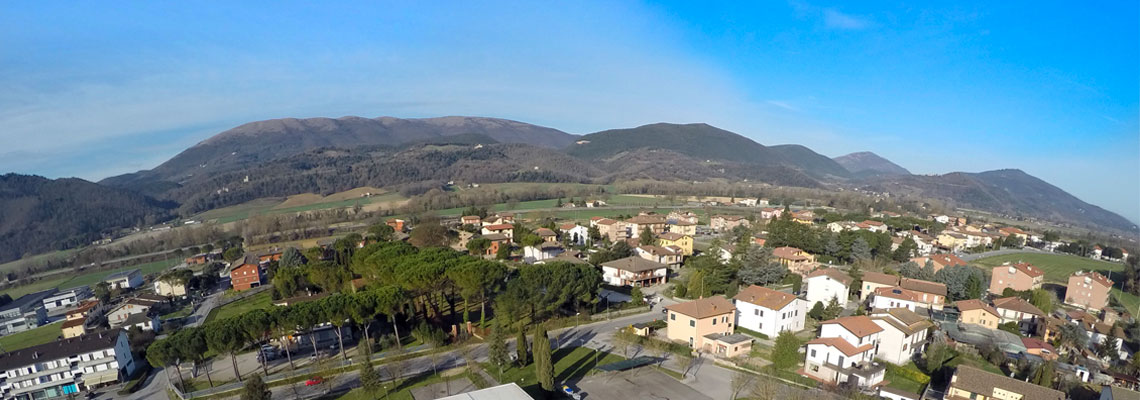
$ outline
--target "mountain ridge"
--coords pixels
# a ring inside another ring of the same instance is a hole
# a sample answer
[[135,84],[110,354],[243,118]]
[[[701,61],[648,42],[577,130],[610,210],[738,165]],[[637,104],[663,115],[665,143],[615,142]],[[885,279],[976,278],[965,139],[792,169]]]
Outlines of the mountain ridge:
[[833,158],[834,162],[835,161],[851,173],[857,176],[888,175],[912,175],[906,168],[900,166],[889,160],[869,151],[863,151],[861,152],[856,152]]

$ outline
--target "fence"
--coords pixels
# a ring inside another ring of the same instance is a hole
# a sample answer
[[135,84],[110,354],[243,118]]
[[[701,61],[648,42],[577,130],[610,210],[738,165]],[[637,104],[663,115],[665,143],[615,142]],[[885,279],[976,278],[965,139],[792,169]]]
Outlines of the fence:
[[[334,370],[353,366],[358,362],[351,360],[340,360],[330,362],[324,365],[317,365],[271,374],[264,379],[267,385],[272,386],[277,382],[286,381],[304,377],[310,377],[329,370]],[[240,382],[233,382],[198,391],[183,393],[172,381],[168,381],[168,388],[179,398],[184,400],[188,399],[208,397],[233,391],[240,390],[244,384]],[[407,348],[400,352],[399,356],[404,357],[429,350],[431,346],[426,344]],[[375,354],[370,358],[373,363],[393,356],[394,350]]]

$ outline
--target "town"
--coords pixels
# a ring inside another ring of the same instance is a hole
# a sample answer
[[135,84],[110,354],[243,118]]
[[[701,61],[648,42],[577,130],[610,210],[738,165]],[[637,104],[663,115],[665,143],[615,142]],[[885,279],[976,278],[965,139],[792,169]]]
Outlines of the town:
[[455,218],[426,213],[382,218],[357,230],[312,240],[254,246],[237,236],[193,247],[174,266],[130,267],[73,278],[86,284],[32,291],[0,299],[0,390],[7,399],[75,398],[336,398],[492,399],[587,398],[776,399],[833,398],[940,399],[1137,399],[1140,386],[1137,258],[1126,249],[969,217],[887,210],[792,206],[763,198],[693,200],[684,205],[611,210],[601,198],[557,199],[556,208],[593,210],[597,215],[579,218],[551,217],[549,213],[470,206]]

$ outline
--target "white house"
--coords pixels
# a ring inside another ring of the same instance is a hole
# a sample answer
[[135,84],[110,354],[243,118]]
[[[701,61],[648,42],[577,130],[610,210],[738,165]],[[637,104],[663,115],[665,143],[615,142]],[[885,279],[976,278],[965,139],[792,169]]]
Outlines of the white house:
[[563,234],[565,238],[567,238],[569,243],[573,245],[584,246],[589,239],[589,228],[573,223],[565,224],[560,226],[560,230]]
[[833,268],[825,268],[814,271],[807,275],[805,282],[807,286],[807,292],[806,299],[810,305],[814,306],[815,302],[821,302],[826,306],[834,297],[840,305],[846,305],[848,297],[848,288],[853,279],[845,273]]
[[838,383],[849,383],[861,388],[869,388],[881,383],[885,374],[885,366],[874,362],[874,358],[877,353],[883,328],[879,326],[868,316],[850,316],[822,322],[820,337],[809,341],[806,346],[805,373],[826,382]]
[[871,304],[873,308],[885,309],[902,308],[913,311],[924,304],[920,302],[921,294],[899,287],[880,287],[875,289],[873,299]]
[[551,242],[544,242],[535,246],[527,246],[523,248],[524,252],[523,261],[532,264],[539,261],[549,260],[556,257],[565,251],[563,247],[560,244]]
[[1016,322],[1021,330],[1031,332],[1038,322],[1044,319],[1045,313],[1041,310],[1025,300],[1015,296],[1013,297],[1001,298],[993,300],[994,307],[998,312],[1001,319],[1001,323]]
[[744,206],[752,207],[756,207],[758,204],[758,199],[754,198],[746,198],[742,199],[738,199],[737,204]]
[[131,353],[126,333],[121,330],[110,330],[82,335],[9,352],[0,357],[0,397],[7,399],[29,399],[58,398],[70,393],[78,393],[90,387],[123,381],[135,371],[136,364]]
[[927,332],[933,325],[928,319],[917,314],[910,310],[903,308],[895,308],[887,310],[874,310],[871,317],[873,322],[884,330],[880,335],[881,340],[876,357],[898,365],[906,364],[916,355],[922,353],[927,339]]
[[737,312],[737,326],[767,335],[771,338],[775,338],[781,331],[797,332],[804,329],[806,315],[809,309],[809,303],[790,294],[759,286],[753,285],[742,290],[733,298]]
[[61,291],[43,299],[42,303],[49,313],[69,308],[78,304],[82,301],[92,296],[92,292],[88,285],[74,288]]
[[141,287],[144,282],[140,268],[127,271],[123,271],[110,274],[103,280],[109,284],[111,289],[131,289]]
[[633,286],[642,287],[667,283],[667,265],[644,259],[638,256],[632,256],[625,258],[602,263],[603,280],[608,284],[616,286]]
[[481,229],[481,235],[499,234],[503,234],[509,238],[513,238],[513,225],[509,224],[492,224],[488,225],[484,225]]

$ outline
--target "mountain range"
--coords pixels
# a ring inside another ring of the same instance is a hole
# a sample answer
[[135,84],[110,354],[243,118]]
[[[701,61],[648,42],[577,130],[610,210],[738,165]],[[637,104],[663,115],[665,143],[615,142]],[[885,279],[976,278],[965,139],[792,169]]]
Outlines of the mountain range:
[[[278,119],[248,123],[220,133],[189,148],[153,169],[107,178],[97,184],[75,179],[51,180],[12,174],[0,180],[0,217],[24,213],[21,219],[0,218],[0,248],[15,249],[0,254],[0,261],[91,241],[112,229],[172,215],[190,216],[205,210],[237,204],[258,198],[307,193],[326,194],[362,186],[395,187],[410,185],[441,185],[449,181],[477,183],[514,182],[557,182],[610,183],[628,180],[762,182],[774,185],[819,188],[856,188],[946,200],[965,208],[1130,231],[1137,228],[1123,217],[1082,201],[1052,185],[1017,170],[918,176],[871,152],[854,153],[832,159],[801,145],[763,145],[741,135],[706,124],[651,124],[633,128],[608,130],[579,136],[551,128],[498,118],[452,117],[418,119],[345,117],[341,118]],[[90,202],[91,196],[103,196],[113,201]],[[79,214],[105,214],[97,219]],[[19,239],[32,232],[35,240]]]

